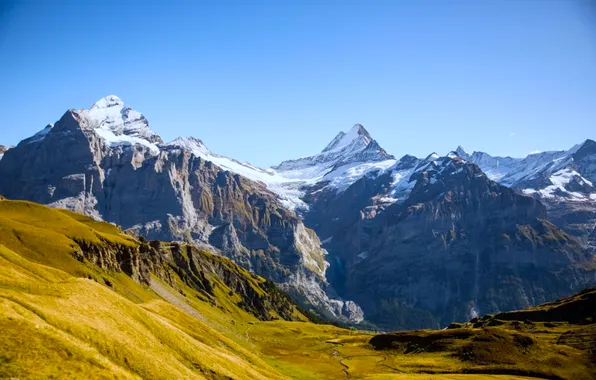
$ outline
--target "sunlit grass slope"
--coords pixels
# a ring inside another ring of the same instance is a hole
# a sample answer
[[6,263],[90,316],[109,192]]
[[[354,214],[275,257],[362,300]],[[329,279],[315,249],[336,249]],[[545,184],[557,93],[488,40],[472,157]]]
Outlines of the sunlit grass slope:
[[[386,335],[399,339],[387,346],[378,345],[378,335],[312,323],[269,282],[237,266],[227,259],[175,243],[145,242],[122,233],[116,226],[98,222],[81,215],[26,202],[0,201],[0,378],[67,379],[190,379],[197,378],[220,379],[365,379],[474,380],[481,379],[518,380],[526,377],[573,380],[590,380],[594,374],[589,355],[595,329],[587,318],[581,326],[562,321],[522,323],[515,320],[500,321],[492,317],[451,330],[406,332]],[[132,265],[125,253],[138,252],[135,263],[151,270],[133,279],[118,268]]]
[[[195,312],[195,316],[165,301],[149,287],[144,287],[123,274],[104,270],[72,258],[78,247],[77,242],[85,241],[99,245],[110,243],[132,245],[139,244],[109,224],[99,223],[79,215],[25,202],[0,201],[0,332],[0,377],[39,378],[186,378],[281,378],[278,374],[256,355],[212,327],[219,326],[217,321],[244,321],[254,323],[257,319],[234,304],[236,294],[221,295],[221,305],[201,301],[198,293],[182,283],[178,292],[166,284],[160,285],[171,299],[175,299],[184,307]],[[112,282],[110,288],[97,281],[106,277]],[[194,295],[195,301],[187,302],[182,294]],[[122,295],[115,292],[113,288],[119,288]]]

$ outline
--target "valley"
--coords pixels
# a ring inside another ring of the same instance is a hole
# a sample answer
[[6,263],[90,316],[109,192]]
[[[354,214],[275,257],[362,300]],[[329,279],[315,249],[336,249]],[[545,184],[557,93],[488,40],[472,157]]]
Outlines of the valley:
[[22,201],[0,200],[0,323],[3,332],[0,336],[0,378],[141,378],[164,379],[178,378],[239,379],[336,379],[340,378],[469,380],[482,379],[517,380],[533,378],[577,380],[590,379],[596,372],[593,347],[596,290],[591,289],[572,297],[524,311],[482,317],[438,331],[426,330],[382,334],[313,323],[317,319],[297,307],[270,282],[243,269],[226,259],[182,245],[144,240],[134,235],[126,234],[114,226],[79,214]]

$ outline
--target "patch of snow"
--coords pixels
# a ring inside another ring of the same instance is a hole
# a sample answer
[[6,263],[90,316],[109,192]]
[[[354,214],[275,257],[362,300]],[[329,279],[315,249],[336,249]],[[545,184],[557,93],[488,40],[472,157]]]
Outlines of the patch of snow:
[[[338,152],[351,145],[357,144],[358,145],[365,146],[369,144],[372,140],[370,136],[366,132],[360,124],[355,124],[347,133],[341,132],[337,135],[334,139],[322,152],[329,153]],[[357,141],[361,138],[362,141]]]
[[359,162],[351,163],[340,167],[327,174],[320,179],[313,179],[317,182],[321,181],[330,181],[329,186],[336,188],[340,191],[347,189],[350,185],[366,175],[372,173],[377,172],[381,173],[390,168],[396,163],[396,159],[385,160],[385,161],[365,163]]
[[44,139],[45,139],[46,135],[51,131],[54,126],[53,124],[49,124],[49,125],[45,127],[45,128],[38,132],[34,135],[26,140],[28,142],[26,143],[31,143],[38,142]]
[[403,170],[394,170],[392,173],[392,177],[393,177],[389,194],[390,194],[391,198],[396,199],[398,203],[405,201],[416,184],[416,180],[410,181],[413,173],[419,169],[415,168],[410,168]]
[[98,135],[104,139],[108,146],[112,147],[123,146],[132,146],[138,144],[148,147],[152,153],[157,154],[159,153],[159,147],[155,144],[141,138],[124,135],[116,135],[112,130],[104,128],[98,128],[94,130]]
[[[584,194],[577,192],[569,191],[564,187],[567,185],[575,178],[579,177],[578,179],[583,182],[591,184],[591,182],[585,179],[576,171],[569,168],[565,168],[554,173],[548,178],[553,185],[547,186],[543,189],[536,191],[533,189],[527,189],[521,190],[526,194],[533,194],[537,193],[544,198],[555,198],[561,193],[565,194],[567,200],[572,201],[580,201],[592,198]],[[533,190],[531,192],[526,190]]]
[[291,210],[302,209],[308,209],[307,204],[300,199],[305,193],[299,189],[304,182],[298,179],[288,178],[281,175],[273,170],[265,170],[254,166],[248,163],[243,163],[233,159],[213,153],[204,145],[202,141],[191,137],[185,138],[178,138],[164,145],[164,149],[179,149],[190,152],[196,156],[213,163],[223,169],[243,176],[251,180],[262,183],[271,191],[277,195],[283,206]]

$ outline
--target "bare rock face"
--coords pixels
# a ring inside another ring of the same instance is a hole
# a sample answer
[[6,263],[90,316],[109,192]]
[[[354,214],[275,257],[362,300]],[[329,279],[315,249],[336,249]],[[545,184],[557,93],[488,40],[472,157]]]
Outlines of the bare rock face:
[[[311,196],[312,208],[306,222],[318,232],[330,254],[328,277],[341,297],[355,300],[363,309],[367,320],[388,329],[442,327],[456,320],[465,321],[478,314],[523,308],[564,296],[596,282],[591,255],[573,238],[546,220],[547,210],[539,201],[491,181],[477,166],[465,161],[454,154],[446,157],[430,156],[425,160],[414,160],[406,156],[397,163],[392,171],[362,178],[343,192],[315,193]],[[410,175],[401,183],[395,179],[406,172]]]
[[490,178],[523,194],[533,196],[546,206],[549,220],[576,238],[585,247],[596,253],[596,242],[595,238],[596,226],[596,142],[588,139],[566,151],[543,152],[530,155],[522,159],[513,159],[509,157],[493,157],[485,153],[475,152],[471,156],[461,150],[462,156],[477,164]]
[[[287,290],[304,295],[304,304],[321,308],[327,313],[330,300],[321,288],[326,285],[324,252],[316,234],[305,226],[295,214],[282,206],[275,195],[262,184],[225,170],[182,146],[166,146],[158,135],[149,129],[147,119],[114,96],[107,96],[87,110],[69,110],[55,125],[51,125],[7,151],[0,163],[0,193],[11,199],[23,199],[84,213],[95,218],[115,223],[149,239],[169,241],[182,241],[220,253],[256,273],[283,285]],[[316,287],[317,299],[311,302],[302,283],[298,284],[296,278],[307,279],[309,284]],[[331,317],[346,320],[359,313],[350,310],[345,316],[342,307],[332,307]]]
[[0,145],[0,160],[1,160],[3,156],[6,151],[12,148],[13,147],[9,146]]

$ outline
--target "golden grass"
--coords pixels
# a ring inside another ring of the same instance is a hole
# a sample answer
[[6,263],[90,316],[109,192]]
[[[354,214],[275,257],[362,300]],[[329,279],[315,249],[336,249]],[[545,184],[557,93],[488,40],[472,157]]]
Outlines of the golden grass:
[[[242,299],[220,279],[212,278],[216,302],[187,285],[174,273],[174,288],[154,277],[150,288],[142,286],[123,274],[101,270],[72,258],[75,239],[95,243],[137,244],[135,240],[121,233],[118,228],[68,211],[56,210],[26,202],[0,201],[0,378],[121,379],[224,379],[320,379],[509,380],[520,380],[531,371],[534,378],[555,378],[573,380],[590,380],[594,369],[580,349],[555,344],[562,333],[581,328],[573,325],[536,323],[530,327],[507,324],[492,328],[497,333],[476,341],[472,336],[462,340],[450,341],[438,351],[420,348],[407,352],[401,345],[389,350],[375,350],[369,343],[374,334],[305,322],[261,322],[237,305]],[[507,345],[512,334],[530,335],[535,342],[526,352],[510,351]],[[263,295],[263,279],[240,268],[251,287]],[[422,334],[449,337],[449,332],[409,332],[413,336]],[[112,283],[111,287],[103,286],[104,277]],[[235,265],[222,259],[221,265]],[[474,336],[484,334],[480,328]]]

